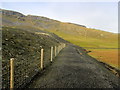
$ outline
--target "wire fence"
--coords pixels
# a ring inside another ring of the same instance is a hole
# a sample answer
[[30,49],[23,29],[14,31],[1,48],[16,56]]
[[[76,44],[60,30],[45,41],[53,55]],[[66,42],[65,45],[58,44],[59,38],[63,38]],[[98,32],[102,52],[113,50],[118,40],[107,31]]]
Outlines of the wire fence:
[[48,66],[59,53],[66,45],[63,43],[61,43],[61,44],[57,46],[53,46],[48,49],[41,48],[40,54],[39,57],[34,57],[34,56],[33,54],[32,58],[28,56],[27,59],[24,60],[24,58],[21,58],[21,60],[19,60],[16,58],[10,58],[10,60],[6,61],[7,60],[2,60],[2,86],[3,90],[5,88],[21,88],[25,86],[36,74]]

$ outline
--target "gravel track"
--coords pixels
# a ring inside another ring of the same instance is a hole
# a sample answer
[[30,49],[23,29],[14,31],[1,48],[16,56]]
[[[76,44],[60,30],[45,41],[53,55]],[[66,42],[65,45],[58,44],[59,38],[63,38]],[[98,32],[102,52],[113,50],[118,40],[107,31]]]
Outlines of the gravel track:
[[[79,48],[74,45],[69,45],[63,49],[55,59],[55,60],[52,64],[42,75],[38,75],[27,87],[28,88],[120,88],[118,82],[120,79],[111,72],[108,69],[101,65],[101,64],[91,57],[84,53],[82,48]],[[79,54],[78,52],[79,49]]]

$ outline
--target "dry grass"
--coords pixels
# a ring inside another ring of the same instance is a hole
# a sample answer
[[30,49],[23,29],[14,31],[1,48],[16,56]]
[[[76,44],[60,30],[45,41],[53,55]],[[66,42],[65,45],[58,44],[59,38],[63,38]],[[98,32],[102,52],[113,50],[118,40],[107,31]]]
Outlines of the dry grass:
[[101,61],[109,64],[114,67],[119,68],[120,68],[120,65],[118,63],[118,50],[116,49],[91,49],[89,50],[93,51],[88,54],[90,55],[97,59]]

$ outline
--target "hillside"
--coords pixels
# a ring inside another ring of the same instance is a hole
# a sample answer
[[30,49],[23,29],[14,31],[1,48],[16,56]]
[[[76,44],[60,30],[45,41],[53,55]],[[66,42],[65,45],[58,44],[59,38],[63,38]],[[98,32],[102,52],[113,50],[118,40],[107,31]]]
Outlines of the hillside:
[[[32,78],[39,70],[40,66],[40,54],[41,48],[44,48],[44,66],[45,68],[50,65],[50,54],[51,46],[57,46],[61,44],[61,43],[65,43],[66,41],[55,35],[54,34],[45,32],[38,30],[38,32],[32,32],[26,31],[22,29],[9,27],[2,27],[2,69],[3,67],[2,72],[3,81],[2,79],[3,84],[3,88],[9,88],[9,76],[10,78],[9,71],[10,73],[9,68],[10,66],[9,62],[10,58],[15,58],[14,64],[15,72],[15,87],[18,87],[22,85],[20,84],[26,84],[26,82]],[[20,78],[20,81],[16,79]],[[30,78],[27,78],[28,77]]]
[[102,48],[116,48],[118,47],[118,43],[117,41],[118,37],[117,34],[112,33],[99,30],[87,28],[85,27],[87,26],[75,24],[70,23],[66,23],[51,19],[45,17],[29,15],[26,16],[20,13],[14,11],[2,10],[2,22],[4,26],[10,26],[20,28],[31,31],[39,30],[37,29],[44,31],[48,31],[54,33],[59,36],[68,41],[79,46],[85,47]]

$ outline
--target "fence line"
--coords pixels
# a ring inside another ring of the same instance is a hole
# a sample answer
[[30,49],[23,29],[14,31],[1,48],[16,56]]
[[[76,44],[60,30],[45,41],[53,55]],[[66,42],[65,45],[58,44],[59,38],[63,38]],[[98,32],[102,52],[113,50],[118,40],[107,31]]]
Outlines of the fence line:
[[[7,68],[7,66],[3,68],[7,70],[9,66],[9,68],[10,68],[8,72],[6,73],[8,74],[3,74],[5,78],[1,79],[7,84],[2,86],[4,86],[4,88],[6,88],[10,87],[11,90],[13,90],[13,88],[19,88],[23,86],[25,86],[25,84],[27,84],[35,75],[36,74],[40,71],[44,69],[46,63],[45,62],[45,58],[44,58],[46,51],[44,48],[41,48],[40,54],[40,58],[39,60],[32,58],[30,58],[31,60],[30,59],[29,61],[29,56],[27,60],[23,60],[25,59],[19,61],[14,58],[11,58],[9,64]],[[50,51],[48,55],[47,54],[47,58],[49,55],[50,59],[51,60],[47,60],[47,62],[53,62],[53,60],[60,52],[66,45],[63,43],[59,44],[61,45],[56,46],[52,46],[50,47]],[[2,71],[6,72],[5,70]],[[10,79],[7,79],[8,78]]]

